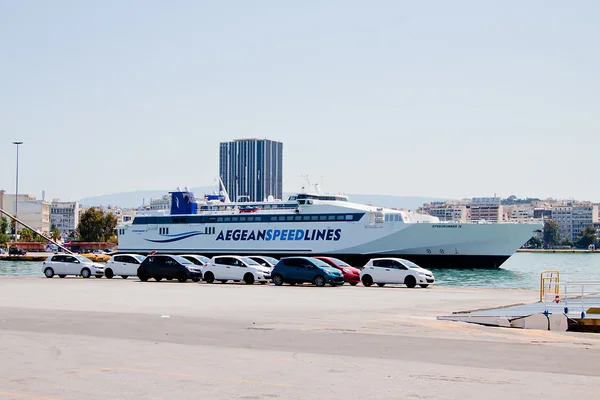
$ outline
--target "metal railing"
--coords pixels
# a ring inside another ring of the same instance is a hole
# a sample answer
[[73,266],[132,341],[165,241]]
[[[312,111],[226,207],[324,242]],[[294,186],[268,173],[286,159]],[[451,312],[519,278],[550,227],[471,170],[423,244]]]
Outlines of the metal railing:
[[547,283],[543,289],[543,301],[545,305],[545,314],[550,314],[549,305],[563,305],[563,313],[567,315],[574,310],[569,309],[569,301],[572,305],[579,312],[582,319],[585,318],[589,308],[597,307],[600,302],[600,281],[588,281],[558,282],[547,280]]
[[540,277],[540,297],[539,301],[542,302],[546,298],[547,290],[555,295],[559,295],[559,288],[558,284],[560,283],[560,272],[557,270],[546,270],[541,272]]

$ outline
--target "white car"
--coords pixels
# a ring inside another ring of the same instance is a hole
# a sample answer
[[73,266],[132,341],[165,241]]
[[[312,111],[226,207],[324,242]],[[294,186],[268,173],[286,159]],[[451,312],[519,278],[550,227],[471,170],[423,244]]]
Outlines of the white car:
[[435,279],[431,271],[422,268],[410,261],[399,258],[377,258],[369,261],[363,268],[360,274],[360,279],[364,286],[369,287],[374,283],[379,286],[383,286],[388,283],[393,284],[404,284],[410,288],[414,288],[417,284],[423,288],[435,283]]
[[212,258],[210,263],[204,267],[203,279],[208,283],[212,283],[216,280],[225,283],[229,280],[239,281],[243,280],[247,284],[252,284],[257,281],[264,285],[271,277],[271,269],[261,265],[249,258],[237,256],[219,256]]
[[104,269],[103,265],[95,263],[89,259],[80,255],[74,254],[55,254],[48,257],[43,263],[43,273],[47,278],[51,278],[55,275],[58,275],[61,279],[69,275],[81,276],[84,278],[88,278],[93,275],[97,278],[101,278],[104,273]]
[[272,257],[264,256],[256,256],[252,255],[254,256],[247,256],[247,258],[249,258],[255,261],[261,265],[268,267],[272,270],[279,261],[279,260],[276,259]]
[[126,279],[130,276],[137,276],[137,270],[142,261],[145,259],[145,256],[134,254],[121,254],[117,255],[113,255],[109,260],[104,268],[104,274],[106,278],[111,279],[115,276],[120,276],[124,279]]

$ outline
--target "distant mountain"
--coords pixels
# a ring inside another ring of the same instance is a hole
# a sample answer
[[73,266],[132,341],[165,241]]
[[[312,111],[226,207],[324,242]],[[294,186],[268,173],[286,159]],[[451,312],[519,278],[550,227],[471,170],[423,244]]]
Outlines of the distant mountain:
[[[87,206],[119,206],[123,208],[131,208],[140,206],[143,204],[149,204],[151,199],[156,199],[161,197],[169,192],[169,190],[148,190],[142,191],[126,192],[90,197],[79,200],[80,204]],[[370,204],[383,207],[392,208],[401,208],[409,210],[415,210],[420,207],[423,203],[434,201],[443,201],[443,198],[439,198],[412,196],[400,196],[369,194],[349,194],[350,201],[362,204]],[[214,186],[189,188],[199,199],[205,194],[215,193],[216,187]],[[285,198],[296,193],[283,193]]]
[[[124,208],[132,208],[141,206],[143,204],[149,204],[151,199],[158,199],[174,189],[167,190],[151,190],[127,192],[116,193],[104,195],[89,197],[79,200],[79,204],[86,206],[118,206]],[[189,189],[195,194],[200,197],[206,194],[212,193],[216,190],[216,186],[208,186],[206,187],[194,187]]]

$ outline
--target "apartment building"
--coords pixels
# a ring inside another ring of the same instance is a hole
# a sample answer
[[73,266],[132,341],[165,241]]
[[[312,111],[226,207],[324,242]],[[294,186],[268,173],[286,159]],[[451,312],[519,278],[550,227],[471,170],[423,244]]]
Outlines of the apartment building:
[[61,232],[61,236],[64,237],[68,236],[77,229],[79,222],[79,202],[64,202],[59,199],[54,199],[50,205],[50,224],[55,226]]

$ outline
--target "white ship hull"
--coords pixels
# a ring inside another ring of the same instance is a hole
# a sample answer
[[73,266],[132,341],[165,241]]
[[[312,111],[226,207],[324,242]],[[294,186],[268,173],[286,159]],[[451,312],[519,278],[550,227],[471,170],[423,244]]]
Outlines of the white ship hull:
[[119,252],[134,252],[146,254],[154,250],[165,253],[195,253],[210,256],[224,254],[250,255],[257,254],[278,257],[293,255],[329,255],[341,258],[354,265],[361,266],[371,258],[382,256],[396,256],[409,259],[426,268],[497,268],[541,228],[541,224],[501,224],[419,223],[396,221],[375,224],[366,214],[357,220],[349,221],[307,221],[223,223],[175,223],[172,216],[146,220],[138,216],[132,225],[119,228]]

